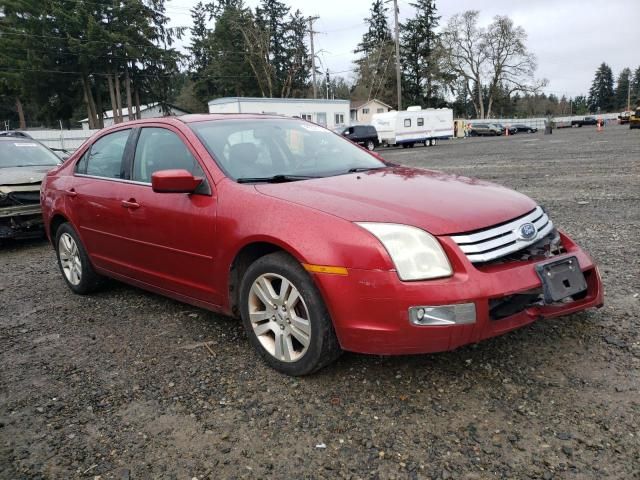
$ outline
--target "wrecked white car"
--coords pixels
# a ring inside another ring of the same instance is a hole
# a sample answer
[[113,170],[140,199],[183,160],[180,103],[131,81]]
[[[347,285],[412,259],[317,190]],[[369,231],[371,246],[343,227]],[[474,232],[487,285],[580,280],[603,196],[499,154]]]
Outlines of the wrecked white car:
[[0,137],[0,240],[36,237],[43,234],[42,220],[40,202],[40,185],[47,171],[60,163],[60,158],[45,146],[38,142],[29,138],[5,137]]

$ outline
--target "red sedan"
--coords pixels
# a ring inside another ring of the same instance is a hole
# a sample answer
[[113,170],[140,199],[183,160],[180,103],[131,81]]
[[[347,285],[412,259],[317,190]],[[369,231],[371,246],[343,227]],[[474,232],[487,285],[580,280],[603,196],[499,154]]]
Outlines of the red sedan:
[[524,195],[485,181],[393,165],[323,128],[301,120],[261,115],[197,115],[122,123],[98,133],[61,166],[50,172],[43,183],[41,197],[46,230],[57,254],[64,280],[75,293],[86,294],[99,287],[102,277],[110,277],[207,309],[241,318],[251,343],[269,365],[289,375],[309,374],[333,361],[342,350],[376,354],[405,354],[444,351],[497,335],[539,320],[603,305],[603,290],[595,262],[566,235],[556,229],[544,209]]

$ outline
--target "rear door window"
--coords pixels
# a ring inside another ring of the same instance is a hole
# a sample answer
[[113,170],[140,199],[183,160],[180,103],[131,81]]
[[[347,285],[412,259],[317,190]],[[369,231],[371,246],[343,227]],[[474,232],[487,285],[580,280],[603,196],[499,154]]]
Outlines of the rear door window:
[[78,163],[75,169],[77,173],[100,177],[118,179],[123,178],[122,165],[122,161],[126,146],[131,130],[127,129],[107,134],[96,141]]

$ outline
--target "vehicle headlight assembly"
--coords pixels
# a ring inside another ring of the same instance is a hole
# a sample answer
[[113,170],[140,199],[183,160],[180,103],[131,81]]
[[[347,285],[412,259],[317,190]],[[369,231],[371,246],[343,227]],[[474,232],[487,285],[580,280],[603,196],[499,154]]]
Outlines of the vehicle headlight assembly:
[[357,224],[371,233],[380,241],[389,254],[396,268],[399,278],[404,281],[422,280],[440,278],[451,276],[453,272],[448,259],[438,240],[430,234],[423,230],[412,226],[396,224],[363,222],[357,222]]

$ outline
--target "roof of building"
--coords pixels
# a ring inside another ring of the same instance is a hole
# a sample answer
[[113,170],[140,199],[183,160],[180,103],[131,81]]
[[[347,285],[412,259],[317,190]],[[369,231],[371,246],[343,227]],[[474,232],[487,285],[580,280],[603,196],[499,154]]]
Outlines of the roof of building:
[[[140,105],[140,112],[156,107],[160,102],[155,102],[150,104]],[[113,110],[108,110],[103,113],[103,118],[108,119],[113,118]],[[168,104],[171,109],[175,111],[186,113],[191,113],[179,108],[174,106],[175,105]],[[122,107],[122,116],[127,117],[129,113],[129,109],[126,107]],[[83,118],[85,119],[80,120],[80,123],[88,122],[88,118]]]
[[368,100],[352,101],[351,104],[350,108],[353,109],[358,109],[370,103],[371,103],[375,102],[388,108],[390,109],[394,108],[389,105],[375,98]]
[[319,99],[297,98],[279,98],[257,97],[224,97],[215,99],[209,101],[207,105],[213,105],[244,102],[242,103],[296,103],[337,104],[349,103],[349,100],[335,99]]

